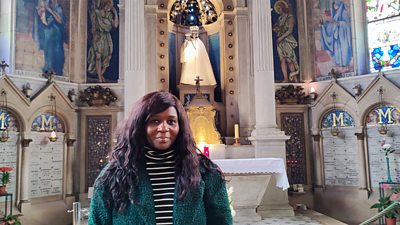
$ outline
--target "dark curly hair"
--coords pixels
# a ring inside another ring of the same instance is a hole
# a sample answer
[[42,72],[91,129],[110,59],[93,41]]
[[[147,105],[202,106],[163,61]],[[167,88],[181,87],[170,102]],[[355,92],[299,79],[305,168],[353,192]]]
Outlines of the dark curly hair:
[[113,208],[120,212],[125,210],[130,202],[136,202],[134,195],[139,182],[138,177],[138,167],[144,160],[144,147],[146,143],[145,133],[145,126],[148,119],[153,115],[164,111],[171,106],[177,110],[179,127],[179,133],[174,145],[176,156],[175,173],[178,190],[178,199],[183,199],[190,190],[197,188],[201,177],[199,166],[200,161],[207,161],[203,164],[208,169],[217,168],[211,161],[198,155],[194,139],[189,125],[189,121],[184,108],[178,99],[170,93],[162,91],[147,94],[137,101],[128,117],[120,125],[116,132],[117,143],[115,145],[110,154],[111,160],[108,167],[96,181],[96,185],[102,184],[104,188],[104,197],[109,207]]

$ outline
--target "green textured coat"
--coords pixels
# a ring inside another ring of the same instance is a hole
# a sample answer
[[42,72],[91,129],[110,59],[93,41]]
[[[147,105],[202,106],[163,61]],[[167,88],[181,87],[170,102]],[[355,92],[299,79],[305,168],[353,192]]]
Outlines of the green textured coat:
[[[229,225],[233,224],[226,187],[224,182],[219,174],[215,171],[206,171],[201,167],[201,172],[202,178],[198,189],[188,193],[183,200],[176,200],[177,194],[175,190],[175,197],[173,211],[173,217],[174,225]],[[123,213],[119,213],[114,210],[110,210],[105,206],[105,202],[102,196],[103,189],[102,185],[95,188],[90,207],[89,225],[155,225],[154,201],[151,184],[146,169],[139,169],[139,185],[136,193],[138,198],[138,203],[130,204],[127,209]]]

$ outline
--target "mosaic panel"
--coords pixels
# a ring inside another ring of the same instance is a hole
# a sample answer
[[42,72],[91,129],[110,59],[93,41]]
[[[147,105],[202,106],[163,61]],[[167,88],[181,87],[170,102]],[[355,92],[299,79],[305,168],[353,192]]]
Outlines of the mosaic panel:
[[400,122],[400,113],[399,109],[394,106],[390,105],[381,105],[383,106],[378,106],[372,109],[368,114],[366,120],[366,125],[369,126],[378,126],[382,124],[386,124],[388,125],[395,124],[399,124]]
[[286,150],[287,170],[288,178],[290,184],[302,184],[306,183],[306,158],[304,124],[304,115],[301,113],[281,113],[281,120],[282,128],[286,135],[290,135],[290,139],[286,141]]
[[87,118],[87,166],[87,183],[88,187],[93,186],[95,180],[100,172],[107,162],[107,156],[109,152],[111,144],[110,142],[111,138],[111,116],[91,116]]
[[334,126],[341,127],[353,127],[355,126],[353,117],[347,112],[343,110],[341,110],[335,109],[337,110],[332,110],[330,111],[323,117],[322,122],[322,128],[330,128]]
[[42,114],[34,118],[33,122],[31,126],[31,131],[38,131],[49,132],[54,130],[57,132],[64,132],[64,126],[60,119],[60,118],[57,117],[49,113],[44,113],[46,114]]
[[19,131],[19,123],[17,119],[11,114],[5,111],[0,111],[0,130],[3,130],[7,129],[9,131]]

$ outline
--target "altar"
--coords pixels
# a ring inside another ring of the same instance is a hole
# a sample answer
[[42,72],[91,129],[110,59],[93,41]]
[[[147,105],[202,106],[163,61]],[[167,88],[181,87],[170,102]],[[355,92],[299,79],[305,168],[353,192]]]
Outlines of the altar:
[[[234,220],[235,222],[248,221],[258,221],[262,219],[262,216],[257,211],[258,208],[267,194],[267,192],[278,193],[283,196],[287,195],[285,191],[289,186],[285,168],[285,164],[283,158],[245,158],[243,159],[217,159],[213,160],[221,169],[224,173],[228,188],[233,187],[233,193],[231,193],[233,207],[236,213]],[[275,205],[273,201],[267,203],[272,210],[281,210],[280,205]],[[294,211],[288,210],[287,216],[292,216]]]

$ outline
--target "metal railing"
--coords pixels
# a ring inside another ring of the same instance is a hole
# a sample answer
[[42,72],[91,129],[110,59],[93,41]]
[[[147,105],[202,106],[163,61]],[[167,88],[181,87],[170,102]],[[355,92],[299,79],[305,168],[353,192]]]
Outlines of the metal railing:
[[81,208],[81,203],[79,202],[73,202],[73,209],[71,210],[67,210],[68,213],[72,213],[73,217],[73,225],[81,225],[81,221],[85,219],[87,219],[89,213],[89,209],[87,208]]
[[382,217],[388,212],[395,208],[396,206],[397,208],[400,204],[398,201],[393,202],[390,206],[389,206],[372,217],[361,223],[360,225],[368,225]]

